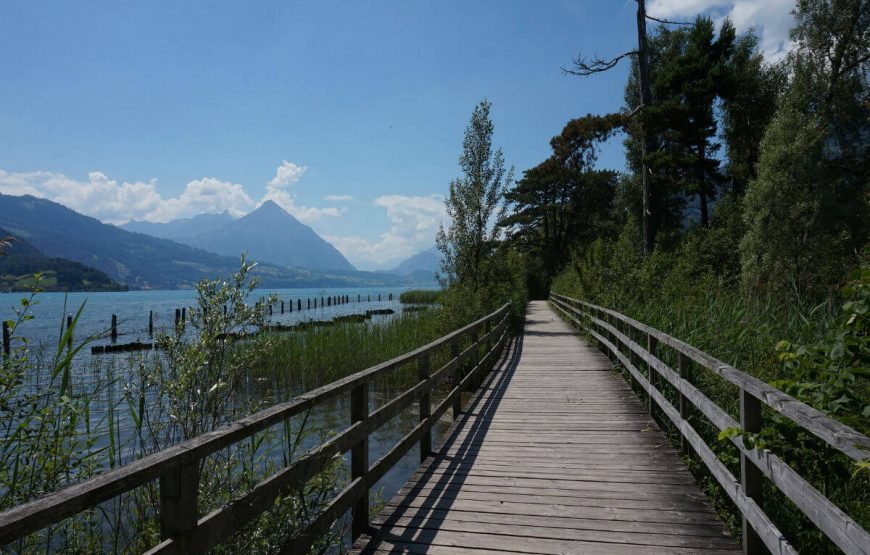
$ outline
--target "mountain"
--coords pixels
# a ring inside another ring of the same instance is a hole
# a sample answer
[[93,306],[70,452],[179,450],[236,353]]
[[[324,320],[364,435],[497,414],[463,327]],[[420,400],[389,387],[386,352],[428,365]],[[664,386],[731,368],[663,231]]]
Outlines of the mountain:
[[[24,239],[16,238],[7,251],[6,255],[0,256],[0,291],[29,291],[35,285],[34,274],[38,272],[43,274],[39,284],[40,289],[48,291],[124,291],[126,287],[110,279],[105,273],[77,262],[61,258],[50,258],[45,256]],[[0,228],[0,238],[13,234]]]
[[[238,270],[240,250],[229,256],[221,256],[168,240],[130,232],[83,215],[54,202],[29,196],[12,196],[0,194],[0,226],[8,230],[11,235],[22,238],[47,257],[57,257],[69,259],[105,272],[112,279],[136,289],[165,289],[188,288],[204,277],[227,276]],[[255,273],[261,280],[261,287],[268,288],[288,287],[379,286],[401,284],[399,278],[366,272],[346,271],[320,271],[293,269],[263,262],[257,265]]]
[[179,219],[164,223],[158,223],[134,220],[120,226],[123,230],[150,235],[155,237],[169,239],[184,243],[186,238],[209,233],[217,230],[232,222],[233,218],[227,210],[221,213],[203,214],[190,218]]
[[428,272],[434,275],[437,271],[439,266],[440,258],[437,248],[433,246],[414,255],[400,263],[395,269],[391,270],[391,273],[395,273],[401,275],[408,275],[414,273],[415,271]]
[[354,271],[355,269],[337,249],[272,201],[266,201],[260,207],[243,217],[232,221],[218,229],[179,240],[189,245],[222,255],[236,255],[246,250],[251,258],[291,268],[303,268],[315,270],[329,270]]

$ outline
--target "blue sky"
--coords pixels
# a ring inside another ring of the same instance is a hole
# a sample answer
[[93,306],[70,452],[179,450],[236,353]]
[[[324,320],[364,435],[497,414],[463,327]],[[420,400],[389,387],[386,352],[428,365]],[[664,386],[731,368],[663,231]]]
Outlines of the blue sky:
[[[113,224],[138,219],[161,221],[227,209],[239,216],[270,197],[333,242],[355,265],[365,269],[387,267],[433,243],[434,230],[443,216],[443,195],[455,175],[463,131],[474,105],[485,97],[492,102],[497,144],[519,174],[548,156],[548,141],[571,117],[619,109],[628,65],[585,80],[563,76],[561,69],[579,52],[607,55],[630,49],[635,34],[633,1],[405,1],[355,2],[4,2],[0,8],[0,193],[41,195]],[[734,18],[739,30],[758,25],[769,54],[782,55],[792,0],[650,0],[650,12],[676,19],[702,12]],[[603,149],[599,165],[619,169],[624,166],[619,140]]]

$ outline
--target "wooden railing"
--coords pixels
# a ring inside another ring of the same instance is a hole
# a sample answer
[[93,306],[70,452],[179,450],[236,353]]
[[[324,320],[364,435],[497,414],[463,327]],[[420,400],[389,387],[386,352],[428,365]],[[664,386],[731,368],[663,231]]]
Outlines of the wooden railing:
[[[612,310],[553,293],[550,298],[552,304],[567,317],[597,340],[612,359],[627,370],[635,383],[648,395],[650,412],[661,411],[680,432],[681,444],[685,451],[690,446],[742,514],[744,552],[761,554],[764,545],[772,553],[797,553],[763,510],[762,481],[765,477],[838,547],[848,554],[870,554],[870,534],[775,454],[766,449],[748,448],[739,436],[730,439],[740,453],[740,479],[735,477],[688,421],[691,408],[700,412],[719,430],[738,428],[747,434],[759,433],[762,427],[762,405],[766,405],[825,442],[830,447],[856,461],[870,459],[870,439],[854,430],[758,379],[740,371],[693,347],[660,331]],[[739,388],[740,422],[734,419],[692,384],[692,362],[710,371]],[[672,349],[678,362],[676,371],[664,363],[659,357],[661,347]],[[663,392],[662,378],[677,392],[677,406],[672,405]]]
[[[415,444],[419,444],[421,461],[432,453],[432,426],[452,407],[454,420],[461,411],[461,393],[481,382],[483,372],[493,364],[508,337],[509,308],[507,304],[491,314],[427,345],[383,363],[351,375],[218,429],[62,490],[0,513],[0,546],[44,528],[154,480],[159,479],[161,542],[148,553],[202,553],[218,545],[272,506],[279,496],[301,486],[324,469],[336,455],[351,451],[351,480],[284,548],[285,552],[302,553],[341,516],[352,510],[352,535],[355,539],[367,529],[369,521],[369,488],[388,472]],[[309,451],[286,467],[255,485],[249,493],[200,518],[198,507],[199,473],[203,458],[349,391],[351,425]],[[419,401],[419,423],[379,460],[369,464],[368,436],[415,402]],[[418,383],[373,411],[369,413],[369,383],[413,361],[417,363]],[[453,386],[436,408],[431,406],[431,392],[450,376]],[[439,369],[430,371],[430,358],[440,349],[449,349],[449,361]],[[470,338],[470,345],[460,352],[460,347]]]

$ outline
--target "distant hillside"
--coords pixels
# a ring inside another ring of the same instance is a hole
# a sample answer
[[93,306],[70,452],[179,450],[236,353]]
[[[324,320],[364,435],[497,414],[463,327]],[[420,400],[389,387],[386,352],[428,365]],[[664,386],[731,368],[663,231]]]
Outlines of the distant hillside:
[[164,223],[156,223],[145,221],[132,221],[119,226],[123,229],[137,233],[142,233],[156,237],[168,239],[184,243],[184,239],[191,237],[216,231],[233,221],[233,217],[225,210],[223,213],[211,214],[203,214],[190,218],[179,219]]
[[355,269],[336,248],[316,234],[311,228],[305,225],[272,201],[266,201],[260,207],[241,218],[232,221],[218,229],[190,237],[178,239],[185,243],[214,253],[228,255],[246,251],[254,259],[284,266],[290,268],[303,268],[317,270],[331,270],[354,271]]
[[400,263],[391,273],[407,276],[414,274],[419,278],[422,275],[429,274],[433,278],[438,269],[440,260],[440,255],[436,247],[433,246],[414,255]]
[[[0,195],[0,225],[13,235],[23,238],[46,256],[66,258],[101,270],[111,278],[132,288],[176,289],[192,287],[200,278],[231,274],[238,269],[240,249],[231,256],[221,256],[168,240],[130,232],[75,212],[59,204],[30,196]],[[261,287],[288,287],[377,286],[401,284],[402,280],[373,273],[349,271],[318,272],[310,270],[291,270],[275,264],[259,263],[255,273],[261,277]]]
[[[39,273],[43,274],[39,284],[40,288],[47,291],[115,291],[126,290],[126,286],[120,284],[112,280],[104,273],[98,270],[67,259],[46,257],[24,239],[16,238],[4,256],[0,256],[0,291],[29,291],[35,284],[34,274]],[[0,238],[12,234],[0,228]]]

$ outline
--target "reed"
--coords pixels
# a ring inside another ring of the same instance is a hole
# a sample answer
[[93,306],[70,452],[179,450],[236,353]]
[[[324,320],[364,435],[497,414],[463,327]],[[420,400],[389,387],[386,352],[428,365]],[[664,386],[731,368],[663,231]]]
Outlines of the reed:
[[402,292],[399,297],[399,301],[403,304],[435,304],[440,302],[442,297],[442,290],[430,290],[416,289]]

